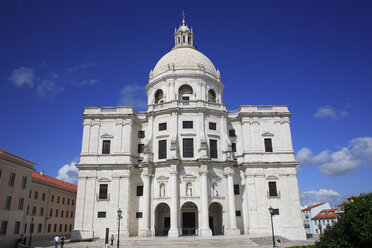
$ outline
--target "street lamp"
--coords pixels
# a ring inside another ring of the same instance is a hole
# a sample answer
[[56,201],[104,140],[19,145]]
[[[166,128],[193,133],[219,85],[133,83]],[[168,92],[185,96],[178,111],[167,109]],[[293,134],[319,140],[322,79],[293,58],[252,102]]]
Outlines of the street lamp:
[[31,247],[32,235],[34,227],[33,228],[33,223],[34,213],[32,213],[31,216],[30,232],[29,242],[28,247],[30,248]]
[[119,208],[117,212],[118,216],[118,233],[117,244],[117,248],[119,248],[120,232],[120,221],[122,217],[122,210]]
[[276,246],[275,241],[275,237],[273,223],[273,215],[275,215],[274,209],[270,206],[270,208],[268,209],[271,216],[272,233],[273,247],[275,248]]

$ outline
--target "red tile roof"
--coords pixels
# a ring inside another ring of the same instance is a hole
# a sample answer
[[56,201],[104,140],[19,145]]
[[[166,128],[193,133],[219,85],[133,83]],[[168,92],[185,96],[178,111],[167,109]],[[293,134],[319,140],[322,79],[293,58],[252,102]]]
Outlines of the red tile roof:
[[325,209],[321,211],[314,217],[311,219],[325,219],[336,218],[336,216],[335,212],[339,210],[337,209]]
[[71,184],[55,178],[45,175],[46,174],[42,175],[40,173],[36,172],[32,172],[32,177],[35,178],[40,179],[44,181],[52,183],[63,187],[71,189],[77,191],[77,185]]
[[303,211],[307,211],[311,210],[311,209],[319,206],[324,204],[326,203],[318,203],[320,204],[316,204],[312,206],[308,207],[304,209],[301,210]]

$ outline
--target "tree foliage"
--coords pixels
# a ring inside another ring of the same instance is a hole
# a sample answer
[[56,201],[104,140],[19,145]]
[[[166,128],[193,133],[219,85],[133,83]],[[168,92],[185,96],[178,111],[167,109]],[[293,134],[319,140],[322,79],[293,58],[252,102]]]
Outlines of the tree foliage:
[[326,228],[323,234],[320,238],[320,241],[315,244],[319,248],[337,248],[341,247],[346,248],[357,248],[372,247],[372,192],[367,194],[363,194],[358,197],[353,197],[350,202],[345,203],[342,208],[344,212],[340,214],[338,221],[334,226],[330,226]]

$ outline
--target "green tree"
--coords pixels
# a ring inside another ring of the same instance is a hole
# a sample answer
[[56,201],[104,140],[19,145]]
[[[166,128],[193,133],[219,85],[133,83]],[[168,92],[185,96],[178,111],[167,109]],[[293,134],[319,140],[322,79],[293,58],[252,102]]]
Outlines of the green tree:
[[334,226],[326,228],[320,239],[315,245],[319,248],[337,248],[341,247],[346,248],[359,248],[372,247],[372,192],[367,194],[363,194],[358,197],[353,197],[350,202],[344,203],[343,208],[344,212],[340,214],[338,222]]

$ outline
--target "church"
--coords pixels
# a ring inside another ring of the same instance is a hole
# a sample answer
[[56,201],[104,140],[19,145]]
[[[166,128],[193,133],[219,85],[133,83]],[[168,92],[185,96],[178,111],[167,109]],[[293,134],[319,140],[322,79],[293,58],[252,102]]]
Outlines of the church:
[[[286,105],[242,105],[238,110],[228,111],[222,100],[224,87],[220,73],[209,59],[194,47],[194,32],[183,22],[174,34],[174,47],[160,59],[150,73],[146,89],[148,100],[147,112],[140,112],[131,107],[86,107],[83,114],[83,135],[80,159],[75,222],[71,240],[78,240],[96,237],[105,238],[106,228],[117,238],[118,230],[121,238],[136,236],[146,237],[153,236],[175,237],[189,235],[207,236],[218,235],[238,235],[271,236],[271,216],[276,234],[289,239],[305,240],[305,230],[302,224],[296,168],[297,162],[294,157],[289,120],[291,113]],[[269,208],[274,209],[275,215],[271,215]],[[119,219],[118,214],[119,208],[122,213]]]

